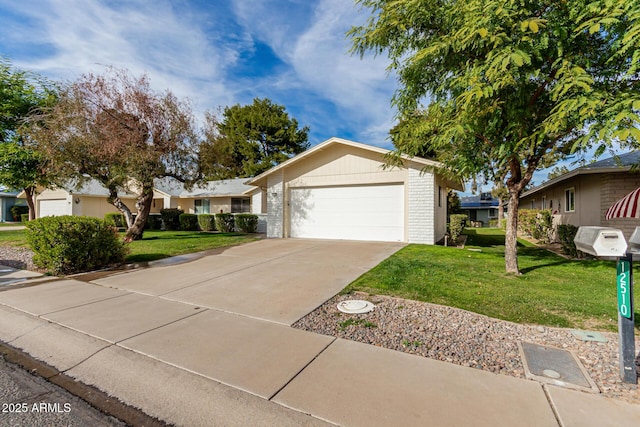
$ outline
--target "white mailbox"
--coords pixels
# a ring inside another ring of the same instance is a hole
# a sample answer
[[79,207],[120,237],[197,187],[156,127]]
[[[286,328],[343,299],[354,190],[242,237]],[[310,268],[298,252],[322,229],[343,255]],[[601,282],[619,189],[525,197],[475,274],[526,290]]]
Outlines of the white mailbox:
[[577,249],[592,255],[607,257],[621,257],[625,255],[627,247],[627,243],[625,240],[621,230],[608,227],[584,226],[580,226],[575,236],[574,241]]
[[629,246],[629,252],[636,254],[640,254],[640,227],[636,227],[628,242]]

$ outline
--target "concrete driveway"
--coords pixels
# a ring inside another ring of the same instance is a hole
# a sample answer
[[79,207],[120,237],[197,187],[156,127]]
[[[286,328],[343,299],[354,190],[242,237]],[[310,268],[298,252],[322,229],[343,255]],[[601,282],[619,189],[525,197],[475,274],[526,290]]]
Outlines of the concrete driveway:
[[94,281],[98,284],[132,292],[156,296],[166,299],[288,325],[292,324],[319,306],[361,275],[405,245],[400,243],[284,239],[268,239],[229,248],[219,254],[205,257],[189,263],[145,269],[122,273]]

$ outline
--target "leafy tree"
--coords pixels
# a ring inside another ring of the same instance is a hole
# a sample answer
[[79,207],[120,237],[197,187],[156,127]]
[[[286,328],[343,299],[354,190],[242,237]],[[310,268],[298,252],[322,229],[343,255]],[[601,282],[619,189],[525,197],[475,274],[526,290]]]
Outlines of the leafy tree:
[[[198,144],[195,136],[192,115],[188,106],[176,98],[171,92],[159,93],[152,90],[147,77],[133,77],[127,71],[110,68],[104,75],[85,74],[76,81],[61,90],[59,102],[42,117],[44,126],[35,126],[32,133],[39,149],[45,154],[59,179],[80,184],[90,177],[98,181],[109,191],[108,201],[125,215],[128,229],[124,240],[137,240],[142,238],[144,228],[153,200],[154,179],[172,177],[191,185],[200,177],[197,159]],[[136,207],[137,215],[134,221],[131,211],[118,195],[122,192],[131,192],[137,195]]]
[[[600,152],[615,136],[627,144],[636,144],[639,138],[640,82],[638,78],[638,41],[640,34],[640,3],[621,0],[528,1],[514,0],[455,0],[444,2],[433,0],[355,0],[372,13],[366,24],[350,30],[354,51],[362,55],[369,51],[388,54],[391,60],[390,69],[397,70],[400,86],[392,100],[402,117],[414,117],[418,110],[425,118],[417,125],[419,134],[427,136],[421,144],[402,144],[396,147],[397,154],[415,155],[430,148],[438,153],[438,159],[463,177],[468,178],[481,174],[493,182],[502,181],[508,192],[508,213],[506,234],[505,267],[507,272],[518,274],[517,249],[517,218],[520,195],[530,181],[535,170],[548,166],[574,152],[598,143]],[[429,104],[423,110],[421,102]]]
[[46,161],[40,153],[25,144],[24,133],[27,119],[36,115],[41,109],[53,104],[56,98],[56,90],[54,85],[38,76],[14,68],[8,60],[0,59],[0,184],[8,188],[24,190],[29,208],[29,219],[35,219],[34,195],[38,186],[47,186],[51,182],[48,174]]
[[449,217],[452,214],[457,214],[461,213],[461,202],[457,192],[453,190],[449,190],[447,196],[447,213]]
[[219,123],[213,114],[209,113],[206,117],[207,126],[205,130],[206,142],[201,153],[202,163],[208,165],[208,175],[218,177],[249,177],[257,175],[301,152],[308,148],[308,127],[298,128],[298,121],[294,118],[290,118],[284,107],[273,103],[268,99],[255,98],[252,104],[243,106],[238,104],[224,109],[222,119]]
[[554,167],[548,174],[546,179],[550,180],[565,174],[569,172],[569,169],[564,165],[560,165],[562,166],[558,166]]

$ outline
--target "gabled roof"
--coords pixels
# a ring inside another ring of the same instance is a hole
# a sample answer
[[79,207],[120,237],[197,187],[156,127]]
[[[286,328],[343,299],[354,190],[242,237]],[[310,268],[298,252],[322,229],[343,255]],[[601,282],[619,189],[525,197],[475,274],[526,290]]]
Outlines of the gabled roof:
[[201,197],[241,196],[253,189],[254,187],[245,184],[246,178],[241,178],[213,181],[209,181],[204,185],[199,187],[195,187],[190,190],[185,189],[184,184],[173,178],[168,177],[161,179],[154,180],[154,189],[169,196],[182,198]]
[[[329,139],[285,161],[277,165],[257,176],[246,181],[246,184],[256,186],[266,182],[266,178],[270,175],[278,171],[288,167],[309,157],[319,152],[327,149],[336,145],[344,145],[353,147],[384,155],[388,154],[390,150],[335,137]],[[432,160],[417,157],[402,156],[403,159],[426,166],[437,168],[441,168],[444,166],[440,163]],[[462,189],[461,183],[456,184]]]
[[633,165],[640,163],[640,150],[623,154],[616,157],[607,158],[575,169],[571,171],[547,181],[536,187],[523,193],[520,198],[533,195],[547,188],[579,175],[593,174],[629,171]]

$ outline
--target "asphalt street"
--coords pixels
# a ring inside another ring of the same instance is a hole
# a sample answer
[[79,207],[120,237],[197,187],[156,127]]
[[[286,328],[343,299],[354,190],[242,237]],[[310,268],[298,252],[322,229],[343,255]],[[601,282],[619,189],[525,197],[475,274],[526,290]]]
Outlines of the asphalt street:
[[33,375],[17,365],[7,362],[4,357],[0,354],[0,426],[24,427],[59,427],[91,426],[104,427],[120,427],[126,424],[94,408],[84,401],[72,395],[60,387],[47,381],[39,376]]

